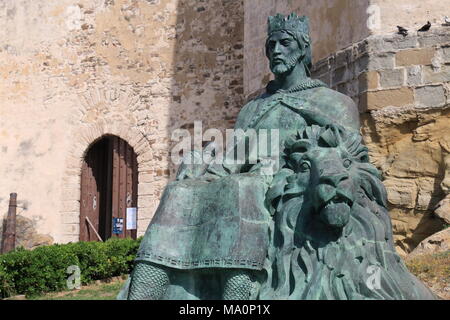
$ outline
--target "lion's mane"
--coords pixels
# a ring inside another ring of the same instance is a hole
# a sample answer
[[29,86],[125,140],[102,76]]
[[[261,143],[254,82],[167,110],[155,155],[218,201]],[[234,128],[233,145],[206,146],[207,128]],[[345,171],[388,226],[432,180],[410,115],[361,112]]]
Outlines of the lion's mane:
[[[271,244],[265,268],[267,278],[261,288],[260,298],[270,297],[281,299],[345,299],[434,299],[434,295],[409,272],[394,248],[391,222],[386,205],[386,192],[377,169],[369,161],[368,150],[363,144],[360,134],[350,133],[337,126],[320,127],[316,126],[307,126],[286,142],[283,158],[283,169],[275,176],[267,197],[268,204],[274,215],[271,231]],[[348,223],[342,230],[336,230],[321,223],[313,209],[311,195],[315,186],[307,179],[303,179],[298,170],[297,161],[301,156],[315,148],[321,148],[326,151],[337,147],[350,158],[357,170],[352,171],[351,176],[356,192]]]

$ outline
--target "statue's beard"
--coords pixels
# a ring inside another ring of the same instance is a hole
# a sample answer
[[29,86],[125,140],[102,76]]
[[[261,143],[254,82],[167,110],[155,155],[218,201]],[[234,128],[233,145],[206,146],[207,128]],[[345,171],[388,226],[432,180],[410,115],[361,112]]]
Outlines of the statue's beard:
[[275,64],[271,61],[271,71],[275,74],[273,75],[277,76],[285,74],[289,74],[295,67],[299,61],[301,56],[301,53],[297,53],[287,57],[286,61],[279,63]]

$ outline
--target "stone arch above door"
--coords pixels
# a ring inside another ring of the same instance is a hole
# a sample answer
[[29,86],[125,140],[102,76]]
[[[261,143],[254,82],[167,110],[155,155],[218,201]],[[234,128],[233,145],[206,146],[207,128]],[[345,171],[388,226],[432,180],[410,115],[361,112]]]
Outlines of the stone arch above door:
[[[66,161],[65,171],[63,175],[61,189],[61,207],[60,211],[61,221],[61,234],[59,238],[61,242],[78,242],[79,234],[80,198],[81,168],[84,157],[89,147],[104,136],[111,135],[119,137],[127,142],[134,150],[137,156],[138,174],[138,181],[147,181],[152,178],[148,172],[151,168],[152,153],[150,145],[145,135],[136,128],[126,124],[103,121],[98,121],[97,123],[80,125],[72,136],[73,142],[67,156]],[[143,200],[141,204],[138,200],[138,210],[140,217],[150,217],[153,209]]]

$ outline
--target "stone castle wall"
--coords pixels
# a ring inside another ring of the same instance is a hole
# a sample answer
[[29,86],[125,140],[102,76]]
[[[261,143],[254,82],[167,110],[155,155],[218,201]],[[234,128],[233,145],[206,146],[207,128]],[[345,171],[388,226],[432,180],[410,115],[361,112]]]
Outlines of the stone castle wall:
[[244,0],[245,21],[244,36],[245,41],[244,80],[244,91],[247,96],[251,95],[256,91],[265,86],[271,77],[264,48],[267,32],[267,17],[279,13],[286,15],[295,12],[300,15],[309,16],[311,33],[313,57],[314,61],[318,61],[368,36],[369,32],[367,25],[367,9],[370,0],[317,0],[313,1],[307,0]]
[[445,167],[449,157],[450,95],[450,28],[436,28],[426,33],[404,37],[400,35],[374,35],[318,62],[315,66],[314,76],[324,81],[332,88],[352,97],[358,105],[362,121],[362,133],[370,151],[371,160],[382,172],[387,190],[396,243],[404,253],[411,251],[421,240],[443,228],[443,221],[432,213],[448,191],[442,185],[449,167]]
[[[271,77],[264,51],[267,15],[295,12],[310,16],[315,64],[314,74],[335,89],[351,96],[359,106],[363,125],[362,132],[371,152],[371,159],[385,176],[397,244],[401,252],[408,252],[423,238],[442,227],[442,221],[433,214],[434,207],[450,190],[450,143],[445,129],[449,126],[449,28],[440,27],[437,22],[446,9],[445,5],[431,0],[401,2],[390,0],[232,0],[62,0],[55,2],[40,0],[0,1],[0,37],[4,40],[0,48],[1,74],[0,133],[0,214],[6,214],[9,193],[17,191],[24,232],[36,238],[36,243],[78,241],[81,162],[89,146],[105,134],[114,134],[126,140],[138,155],[139,179],[138,193],[139,235],[143,234],[155,210],[164,187],[173,176],[176,169],[170,160],[170,151],[175,142],[170,139],[173,131],[179,128],[192,131],[194,120],[202,121],[203,129],[214,128],[221,130],[232,127],[240,107],[256,91],[264,87]],[[429,19],[435,24],[430,32],[419,35],[412,31],[407,38],[395,34],[397,22],[414,31]],[[28,247],[35,245],[20,239]]]
[[199,0],[65,0],[58,1],[34,0],[0,1],[1,64],[0,109],[0,214],[6,214],[8,206],[8,194],[18,192],[19,206],[24,207],[17,212],[40,234],[49,235],[57,242],[77,241],[79,229],[80,176],[82,159],[89,146],[104,134],[114,134],[126,140],[138,155],[139,184],[138,188],[139,236],[144,232],[154,212],[163,188],[174,171],[170,161],[171,135],[175,128],[191,129],[194,120],[203,120],[203,127],[227,128],[231,126],[242,103],[243,81],[243,1]]

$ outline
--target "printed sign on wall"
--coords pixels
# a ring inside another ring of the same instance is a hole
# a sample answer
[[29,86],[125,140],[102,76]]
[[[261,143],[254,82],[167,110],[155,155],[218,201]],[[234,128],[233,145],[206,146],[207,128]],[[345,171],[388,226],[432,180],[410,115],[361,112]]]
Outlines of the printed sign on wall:
[[133,230],[137,229],[137,213],[137,208],[135,207],[128,207],[126,211],[126,229],[129,230]]
[[122,234],[123,232],[123,218],[113,218],[113,234]]

